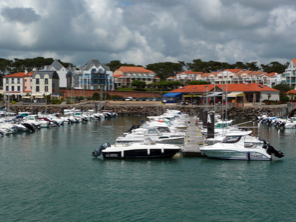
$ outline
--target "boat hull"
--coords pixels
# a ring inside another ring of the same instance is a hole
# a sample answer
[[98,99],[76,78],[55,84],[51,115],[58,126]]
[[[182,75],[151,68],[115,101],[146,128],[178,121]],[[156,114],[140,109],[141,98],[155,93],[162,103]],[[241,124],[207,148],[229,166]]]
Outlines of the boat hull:
[[113,151],[107,152],[103,151],[102,154],[104,159],[148,159],[165,158],[169,158],[173,157],[176,153],[180,151],[180,149],[164,149],[163,151],[160,149],[149,149],[149,151],[146,149],[139,149],[135,150],[117,151]]
[[220,159],[235,160],[250,160],[263,161],[267,161],[271,160],[271,156],[264,154],[260,152],[252,151],[234,151],[226,150],[222,151],[220,150],[201,150],[201,152],[205,155],[210,158]]

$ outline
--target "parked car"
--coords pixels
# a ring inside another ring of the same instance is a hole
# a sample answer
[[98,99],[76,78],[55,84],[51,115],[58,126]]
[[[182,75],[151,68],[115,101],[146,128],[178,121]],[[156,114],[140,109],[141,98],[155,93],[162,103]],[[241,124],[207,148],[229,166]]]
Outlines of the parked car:
[[124,101],[133,101],[133,97],[128,97],[124,99],[126,100]]

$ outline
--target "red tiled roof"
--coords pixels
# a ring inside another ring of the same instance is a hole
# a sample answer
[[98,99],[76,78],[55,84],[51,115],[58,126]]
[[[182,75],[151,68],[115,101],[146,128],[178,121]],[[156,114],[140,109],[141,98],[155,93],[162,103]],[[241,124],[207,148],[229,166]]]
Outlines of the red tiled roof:
[[154,76],[154,78],[161,79],[157,76]]
[[33,72],[31,72],[27,74],[23,73],[25,72],[20,72],[18,73],[10,74],[3,77],[4,78],[12,78],[19,77],[32,76],[33,74]]
[[208,85],[189,85],[172,91],[170,92],[174,92],[191,93],[197,93],[208,91],[206,90],[211,91],[214,87],[214,85],[210,85],[210,84]]
[[293,62],[296,66],[296,59],[292,59]]
[[271,73],[265,74],[265,76],[275,76],[275,72],[273,72]]
[[119,70],[125,73],[127,72],[136,73],[134,72],[139,73],[154,73],[153,71],[146,69],[142,67],[133,67],[123,66],[119,68]]
[[214,72],[212,73],[206,73],[202,74],[201,78],[202,77],[206,77],[207,76],[214,75],[215,76],[219,74],[221,72]]
[[266,72],[260,71],[254,71],[249,74],[250,75],[259,75],[266,74]]
[[176,77],[172,76],[171,76],[166,79],[176,79]]
[[183,73],[188,74],[201,74],[204,72],[193,72],[188,70],[183,72],[177,73],[177,75],[181,74],[185,74]]
[[290,90],[292,91],[289,91],[285,94],[296,94],[296,90]]
[[114,79],[115,78],[122,76],[122,74],[116,74],[118,75],[113,75]]
[[248,74],[248,75],[254,71],[246,71],[242,70],[237,73],[235,74],[239,76],[243,74]]
[[[228,93],[229,92],[245,92],[264,91],[273,91],[277,92],[278,90],[271,88],[268,87],[260,84],[254,83],[245,84],[241,83],[242,84],[227,84],[229,85],[223,84],[223,88],[225,92],[227,88]],[[214,85],[190,85],[171,91],[172,92],[176,92],[191,93],[204,92],[208,89],[210,92],[214,87]],[[222,89],[222,84],[217,84],[215,85],[221,89]]]
[[243,69],[226,69],[224,71],[223,69],[223,73],[225,71],[233,72],[231,73],[236,73],[242,70]]

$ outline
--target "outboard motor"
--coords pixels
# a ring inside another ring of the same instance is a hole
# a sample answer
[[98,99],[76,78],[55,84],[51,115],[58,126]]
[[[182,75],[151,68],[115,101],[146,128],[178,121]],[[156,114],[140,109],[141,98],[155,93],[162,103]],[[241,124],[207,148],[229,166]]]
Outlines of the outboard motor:
[[279,128],[282,129],[286,128],[285,127],[286,122],[283,121],[283,123],[282,121],[280,125],[279,123]]
[[263,143],[264,143],[262,148],[266,149],[268,145],[266,141],[266,140],[259,138],[259,141],[263,141]]
[[34,132],[35,130],[35,129],[32,125],[27,123],[23,123],[22,125],[24,126],[30,131]]
[[107,148],[107,147],[111,147],[110,143],[105,143],[103,144],[102,144],[100,148],[95,150],[92,152],[92,156],[96,158],[97,157],[101,155],[102,151],[103,150]]
[[268,144],[267,146],[268,146],[266,151],[269,155],[273,155],[272,154],[277,157],[280,158],[284,157],[284,154],[280,151],[275,150],[273,146],[272,148],[272,146]]
[[140,125],[135,124],[137,125],[133,125],[127,132],[131,133],[132,131],[133,130],[141,127],[138,126]]

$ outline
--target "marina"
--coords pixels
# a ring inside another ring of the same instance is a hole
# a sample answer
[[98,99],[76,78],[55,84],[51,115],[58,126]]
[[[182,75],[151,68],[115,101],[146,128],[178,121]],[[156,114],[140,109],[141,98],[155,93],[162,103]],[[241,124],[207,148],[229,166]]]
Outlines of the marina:
[[[143,117],[119,117],[110,119],[105,119],[77,124],[66,124],[60,127],[43,128],[32,133],[12,134],[1,138],[0,163],[1,171],[0,194],[3,199],[0,204],[2,210],[0,216],[6,220],[53,220],[57,219],[72,220],[99,220],[111,221],[118,220],[122,221],[139,220],[149,221],[154,220],[168,220],[172,221],[189,220],[217,220],[222,218],[226,220],[239,220],[243,218],[247,220],[291,220],[295,217],[293,201],[295,197],[293,185],[296,181],[293,173],[296,167],[295,134],[295,130],[278,130],[264,125],[260,126],[260,137],[264,138],[276,148],[280,147],[285,154],[285,158],[268,161],[240,161],[220,160],[196,157],[186,158],[190,153],[199,151],[194,144],[203,143],[200,132],[194,121],[190,116],[190,125],[183,149],[183,154],[172,158],[126,160],[105,160],[101,157],[97,158],[91,157],[91,152],[106,142],[115,143],[116,138],[123,135],[132,126],[147,120]],[[234,124],[250,121],[248,119],[235,119]],[[258,135],[258,128],[253,128],[253,135]],[[282,213],[274,214],[275,208]],[[250,128],[254,126],[253,122],[249,124]]]

